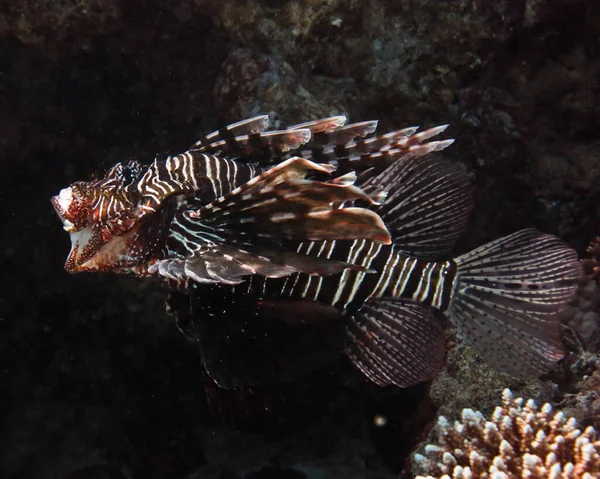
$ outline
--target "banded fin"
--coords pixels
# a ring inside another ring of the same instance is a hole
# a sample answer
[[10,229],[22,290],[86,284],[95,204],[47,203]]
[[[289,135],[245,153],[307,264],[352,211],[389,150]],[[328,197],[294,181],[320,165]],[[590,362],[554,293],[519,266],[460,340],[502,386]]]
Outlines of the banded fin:
[[208,226],[220,230],[232,231],[248,236],[269,237],[279,239],[305,240],[368,239],[381,243],[389,244],[391,240],[388,231],[380,217],[374,212],[364,208],[347,207],[337,208],[339,204],[356,200],[362,200],[376,205],[375,200],[357,187],[302,179],[310,169],[328,173],[331,169],[330,165],[319,165],[300,158],[293,158],[279,165],[253,179],[214,202],[199,210],[188,213],[190,220],[197,219]]
[[327,133],[325,132],[321,132],[313,134],[313,140],[307,144],[307,148],[318,144],[323,145],[345,145],[356,138],[362,138],[375,131],[378,123],[376,120],[372,120],[349,124],[338,128]]
[[421,144],[424,141],[429,139],[443,132],[448,128],[449,124],[444,124],[423,131],[418,133],[414,133],[408,136],[404,139],[402,139],[397,142],[397,146],[405,147],[409,147]]
[[[331,209],[330,203],[359,200],[365,201],[371,205],[376,205],[380,204],[362,190],[352,185],[329,182],[292,179],[273,186],[267,186],[261,189],[256,189],[230,193],[201,209],[198,213],[192,214],[192,217],[201,216],[208,221],[214,221],[220,217],[229,223],[237,217],[244,217],[243,223],[252,222],[247,216],[266,213],[291,213],[295,211],[305,213]],[[279,221],[275,217],[272,221]]]
[[371,153],[382,150],[391,149],[394,144],[414,134],[418,129],[418,127],[411,127],[406,128],[363,140],[359,140],[352,144],[345,146],[348,153],[359,155],[367,153]]
[[354,170],[361,172],[369,168],[375,169],[368,178],[380,173],[396,159],[408,155],[422,155],[435,149],[439,150],[448,145],[448,141],[428,146],[424,142],[445,130],[448,125],[442,125],[416,134],[418,127],[410,127],[370,138],[364,138],[374,132],[378,121],[364,121],[346,125],[347,119],[344,115],[335,116],[297,124],[280,131],[266,131],[268,124],[268,115],[263,115],[238,122],[211,133],[195,143],[189,151],[217,155],[242,162],[257,163],[261,165],[271,165],[295,155],[315,162],[337,164],[339,175]]
[[451,145],[455,141],[451,139],[424,143],[423,142],[445,131],[449,125],[442,125],[417,133],[418,127],[411,127],[389,133],[379,136],[336,147],[334,152],[338,158],[347,160],[349,166],[360,171],[374,167],[380,172],[386,167],[398,159],[413,158],[426,155],[434,151],[440,151]]
[[308,142],[311,138],[311,133],[310,129],[298,129],[294,130],[277,130],[246,135],[237,136],[224,140],[219,140],[203,145],[198,146],[194,145],[189,151],[222,156],[229,158],[239,158],[248,162],[254,162],[266,164],[271,163],[276,159],[281,158],[283,154],[291,150],[296,150]]
[[575,294],[578,280],[583,274],[576,252],[557,237],[541,233],[533,229],[525,229],[486,244],[455,259],[458,268],[457,283],[447,314],[464,338],[491,366],[516,376],[533,377],[548,372],[563,355],[559,320],[555,315]]
[[285,161],[275,166],[264,173],[253,178],[230,193],[241,191],[247,193],[251,193],[267,186],[274,186],[287,180],[298,179],[304,179],[310,171],[314,171],[325,174],[329,174],[336,168],[331,165],[321,165],[302,158],[296,157]]
[[360,311],[352,315],[348,326],[345,353],[364,375],[379,386],[392,385],[406,387],[422,382],[430,378],[441,369],[445,353],[444,346],[445,338],[441,323],[434,315],[432,308],[420,303],[404,299],[398,300],[380,300],[365,304]]
[[[311,150],[302,151],[300,156],[322,163],[337,163],[341,173],[352,170],[362,172],[370,168],[374,168],[374,172],[359,181],[365,181],[381,172],[395,161],[402,158],[422,156],[434,151],[439,151],[452,144],[453,140],[446,140],[424,143],[428,139],[444,131],[449,125],[441,125],[416,134],[418,127],[411,127],[370,138],[342,143],[329,142],[321,146],[318,145]],[[306,146],[312,146],[318,138],[316,134]],[[364,122],[373,124],[375,122]]]
[[450,139],[448,140],[436,141],[418,145],[414,145],[407,148],[398,148],[384,149],[360,156],[351,156],[346,165],[342,165],[341,168],[345,169],[349,169],[362,172],[357,179],[358,184],[365,184],[383,171],[389,166],[397,162],[411,160],[428,154],[435,151],[440,151],[451,145],[455,141]]
[[202,150],[202,148],[209,147],[209,145],[222,141],[228,142],[233,140],[236,136],[257,134],[267,130],[269,123],[269,119],[268,115],[260,115],[255,117],[243,120],[229,125],[223,128],[214,131],[206,135],[196,142],[189,150]]
[[[309,171],[329,172],[333,168],[329,165],[317,165],[299,157],[287,161],[258,176],[212,203],[197,210],[185,210],[172,220],[169,239],[179,256],[157,262],[149,268],[149,272],[179,282],[188,279],[203,283],[240,283],[246,276],[257,274],[268,277],[279,277],[298,272],[326,276],[348,269],[358,270],[356,266],[348,263],[293,253],[278,244],[283,240],[306,241],[356,239],[369,239],[375,242],[390,244],[390,235],[380,217],[372,211],[364,208],[336,206],[360,200],[375,204],[375,200],[358,188],[346,185],[313,181],[303,179]],[[359,266],[361,272],[370,271]]]
[[226,244],[197,245],[195,249],[188,257],[160,260],[149,267],[148,272],[179,283],[185,280],[191,280],[198,283],[237,284],[242,282],[249,276],[257,274],[265,277],[274,278],[286,276],[295,273],[302,273],[321,276],[328,276],[348,269],[367,273],[371,271],[361,266],[325,258],[320,258],[296,253],[274,245],[258,247],[253,244]]
[[310,129],[313,134],[318,133],[329,133],[345,125],[347,121],[347,117],[344,115],[340,115],[327,118],[311,121],[289,126],[285,129]]
[[[214,208],[207,207],[197,212],[185,213],[190,221],[198,220],[221,233],[234,232],[245,237],[254,237],[302,241],[343,240],[366,239],[382,244],[391,244],[390,234],[378,214],[365,208],[345,207],[336,208],[335,205],[363,197],[347,191],[333,191],[334,185],[326,184],[316,185],[310,184],[290,184],[256,194],[251,199]],[[373,202],[369,196],[363,196]],[[347,189],[351,187],[338,187]]]
[[388,193],[385,203],[374,210],[383,218],[392,235],[394,242],[402,251],[422,259],[437,259],[449,253],[466,227],[473,204],[471,185],[467,176],[459,166],[435,157],[428,156],[417,160],[407,157],[398,160],[382,173],[365,182],[362,187],[372,195],[382,190]]

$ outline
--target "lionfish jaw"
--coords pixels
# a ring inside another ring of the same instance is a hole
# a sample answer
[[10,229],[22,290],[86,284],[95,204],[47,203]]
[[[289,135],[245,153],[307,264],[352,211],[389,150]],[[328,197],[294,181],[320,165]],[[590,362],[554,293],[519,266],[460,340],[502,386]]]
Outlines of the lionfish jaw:
[[75,231],[75,224],[67,218],[68,212],[73,202],[73,191],[71,187],[69,187],[61,190],[58,195],[52,197],[51,202],[54,208],[63,224],[63,229],[68,232]]
[[137,229],[133,229],[119,236],[106,237],[99,228],[90,225],[80,230],[70,232],[71,250],[65,264],[65,270],[71,273],[99,271],[108,271],[121,272],[129,269],[134,265],[138,264],[145,251],[144,246]]
[[71,243],[71,249],[65,263],[65,270],[71,273],[100,269],[89,264],[93,260],[96,253],[102,246],[98,244],[99,240],[98,236],[91,225],[78,231],[73,230],[69,231]]
[[69,233],[71,242],[71,249],[65,264],[65,270],[71,273],[106,270],[112,269],[115,264],[123,261],[123,254],[127,248],[127,242],[122,238],[113,237],[104,233],[100,225],[89,220],[81,207],[81,200],[71,186],[61,190],[58,195],[52,197],[51,202],[63,225],[63,229]]

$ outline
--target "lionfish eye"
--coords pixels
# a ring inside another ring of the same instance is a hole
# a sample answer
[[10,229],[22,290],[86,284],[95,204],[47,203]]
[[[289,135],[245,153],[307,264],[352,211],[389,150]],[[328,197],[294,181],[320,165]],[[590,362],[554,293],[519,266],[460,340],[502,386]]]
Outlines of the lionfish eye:
[[142,170],[141,165],[137,161],[131,160],[126,164],[121,166],[117,172],[117,177],[122,186],[125,187],[130,185],[139,178]]

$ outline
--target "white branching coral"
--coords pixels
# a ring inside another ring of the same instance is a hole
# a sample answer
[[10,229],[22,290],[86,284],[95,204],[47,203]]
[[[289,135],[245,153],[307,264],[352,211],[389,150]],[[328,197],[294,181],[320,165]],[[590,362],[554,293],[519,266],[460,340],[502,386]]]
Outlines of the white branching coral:
[[600,441],[593,426],[580,431],[574,418],[567,418],[563,412],[554,412],[548,403],[539,409],[533,400],[514,399],[510,390],[504,389],[502,396],[503,406],[496,408],[490,420],[486,420],[482,413],[468,409],[463,410],[461,420],[451,425],[446,418],[440,417],[438,421],[440,445],[425,445],[425,454],[415,454],[414,461],[423,473],[415,479],[600,479]]

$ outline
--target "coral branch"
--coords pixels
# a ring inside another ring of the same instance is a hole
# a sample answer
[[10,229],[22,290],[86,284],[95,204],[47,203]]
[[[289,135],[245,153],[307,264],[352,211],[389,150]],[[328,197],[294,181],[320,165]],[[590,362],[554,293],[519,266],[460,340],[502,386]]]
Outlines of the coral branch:
[[539,409],[533,400],[514,399],[510,390],[505,389],[502,395],[502,407],[497,407],[489,421],[478,411],[464,408],[461,420],[452,425],[445,417],[439,417],[438,424],[440,445],[425,445],[425,455],[415,454],[414,461],[424,474],[415,479],[512,479],[522,478],[537,479],[590,479],[600,477],[600,441],[596,432],[591,426],[581,432],[574,418],[567,418],[563,412],[554,412],[549,403]]

